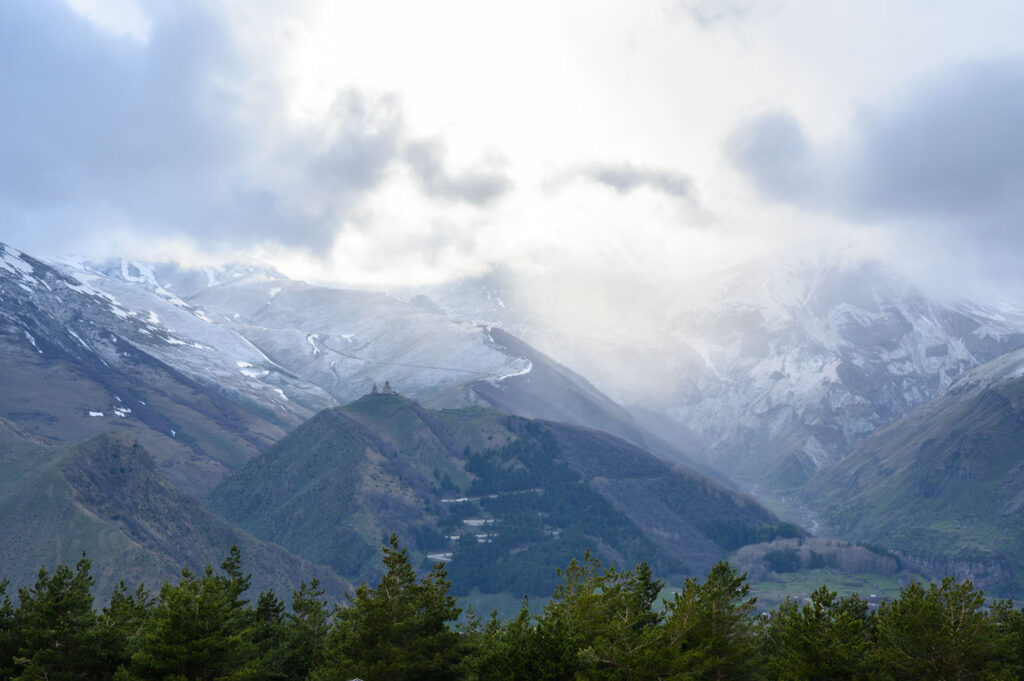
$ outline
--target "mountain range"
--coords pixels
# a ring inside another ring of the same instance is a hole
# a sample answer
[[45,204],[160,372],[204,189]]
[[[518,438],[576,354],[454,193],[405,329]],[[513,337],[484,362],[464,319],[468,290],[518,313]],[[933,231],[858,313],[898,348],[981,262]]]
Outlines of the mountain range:
[[[39,563],[70,559],[89,543],[103,548],[105,580],[117,571],[151,581],[169,577],[180,563],[214,562],[234,542],[262,555],[253,571],[258,584],[276,585],[318,573],[335,593],[376,571],[378,545],[398,530],[421,565],[445,559],[459,592],[550,593],[554,568],[588,548],[617,565],[647,560],[662,574],[694,574],[749,544],[745,556],[800,548],[807,535],[736,490],[744,487],[824,535],[862,543],[886,565],[903,563],[924,574],[968,576],[1010,594],[1023,592],[1024,556],[1016,518],[1022,505],[1019,395],[1024,394],[1024,316],[1013,305],[932,299],[877,262],[827,255],[789,254],[744,265],[703,283],[702,301],[664,310],[664,332],[639,344],[555,342],[524,309],[513,280],[496,276],[394,295],[294,282],[271,268],[247,265],[201,268],[124,261],[42,261],[0,244],[0,472],[4,546],[13,547],[0,569],[25,579]],[[395,391],[368,394],[387,379]]]
[[817,471],[842,459],[859,440],[939,395],[965,371],[1024,346],[1024,306],[947,300],[929,295],[880,262],[826,249],[790,251],[749,262],[689,285],[698,295],[680,294],[681,303],[660,311],[659,331],[617,342],[612,338],[566,338],[572,329],[544,327],[530,308],[536,304],[507,272],[496,272],[471,281],[414,291],[458,318],[501,324],[591,378],[601,389],[627,407],[643,427],[760,493],[779,493],[799,486]]
[[630,415],[579,376],[502,331],[459,321],[383,294],[315,286],[282,278],[272,270],[247,266],[197,270],[122,261],[46,263],[0,244],[0,371],[10,379],[0,393],[0,414],[38,434],[73,443],[112,428],[130,432],[147,447],[169,479],[188,492],[203,496],[233,470],[321,409],[345,403],[367,392],[373,383],[389,379],[406,394],[431,406],[493,405],[518,413],[599,428],[692,464],[692,458],[644,430]]

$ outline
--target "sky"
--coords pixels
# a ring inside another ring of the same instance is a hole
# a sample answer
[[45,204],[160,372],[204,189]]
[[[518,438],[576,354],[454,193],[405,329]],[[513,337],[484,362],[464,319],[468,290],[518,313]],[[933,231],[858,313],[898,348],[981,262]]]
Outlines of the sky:
[[1024,3],[1012,1],[878,0],[630,0],[621,2],[464,0],[347,2],[331,0],[8,0],[0,7],[0,241],[41,256],[74,253],[208,264],[226,260],[261,260],[297,278],[371,287],[438,283],[502,268],[529,280],[631,304],[637,295],[668,302],[704,275],[772,252],[813,243],[878,255],[937,287],[1006,290],[1022,287],[1024,228]]

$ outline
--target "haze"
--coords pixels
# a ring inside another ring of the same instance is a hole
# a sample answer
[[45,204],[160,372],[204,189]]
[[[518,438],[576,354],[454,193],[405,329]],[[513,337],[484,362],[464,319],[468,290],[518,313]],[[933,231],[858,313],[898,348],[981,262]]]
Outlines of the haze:
[[551,303],[545,312],[597,333],[643,328],[646,312],[695,294],[698,277],[752,258],[811,243],[883,256],[917,279],[950,294],[1007,292],[1018,287],[1024,172],[1024,65],[1019,36],[1024,6],[1013,2],[825,2],[666,0],[627,2],[305,2],[78,0],[25,0],[0,4],[0,240],[41,256],[71,253],[205,264],[234,260],[266,261],[293,277],[348,286],[392,288],[441,283],[500,269]]

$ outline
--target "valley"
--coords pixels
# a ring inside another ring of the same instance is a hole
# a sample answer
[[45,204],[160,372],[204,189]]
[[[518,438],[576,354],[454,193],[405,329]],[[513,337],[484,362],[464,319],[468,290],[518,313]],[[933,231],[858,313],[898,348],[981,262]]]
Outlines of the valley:
[[[376,578],[378,548],[392,531],[404,538],[419,569],[443,560],[458,594],[500,603],[508,611],[521,594],[544,599],[557,583],[552,570],[589,550],[606,562],[627,565],[646,560],[659,574],[679,578],[729,557],[771,598],[822,571],[861,576],[863,584],[898,584],[952,573],[1007,595],[1022,593],[1013,479],[1021,460],[1012,424],[1016,346],[1024,342],[1024,317],[971,303],[943,307],[873,264],[806,259],[758,262],[712,286],[718,301],[672,318],[672,354],[690,368],[673,363],[640,401],[624,408],[583,376],[496,325],[500,315],[479,317],[483,300],[500,300],[499,292],[481,286],[420,291],[410,299],[292,282],[270,268],[234,264],[217,270],[120,261],[47,263],[3,246],[0,416],[7,419],[9,450],[2,463],[9,479],[32,488],[64,489],[60,514],[39,514],[44,529],[28,530],[27,501],[10,486],[5,514],[13,529],[46,537],[56,534],[56,549],[24,551],[4,569],[27,578],[32,564],[68,558],[91,542],[104,555],[104,570],[123,570],[127,560],[148,581],[168,578],[173,564],[208,561],[240,540],[252,550],[278,557],[258,568],[260,584],[318,571],[339,595],[345,585]],[[196,518],[186,528],[155,524],[147,504],[117,506],[128,489],[161,490],[162,515]],[[141,452],[52,467],[63,454],[38,454],[38,462],[17,452],[93,451]],[[517,317],[514,290],[497,307],[507,326],[543,344],[543,333]],[[106,468],[139,457],[141,479],[122,480]],[[799,554],[805,542],[838,541],[848,548]],[[628,386],[599,373],[599,384],[628,397]],[[366,394],[386,377],[395,391]],[[66,538],[58,529],[86,513]],[[881,564],[854,557],[879,551]],[[572,353],[560,356],[570,364],[587,365]]]

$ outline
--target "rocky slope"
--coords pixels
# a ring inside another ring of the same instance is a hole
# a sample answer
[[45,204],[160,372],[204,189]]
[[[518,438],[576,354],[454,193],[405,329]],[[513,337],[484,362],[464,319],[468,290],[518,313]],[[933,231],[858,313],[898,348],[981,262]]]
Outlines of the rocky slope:
[[655,441],[629,415],[581,378],[509,336],[380,294],[323,287],[287,280],[273,270],[235,265],[217,269],[195,269],[121,261],[45,263],[0,244],[0,366],[6,379],[0,387],[0,414],[42,435],[75,443],[112,427],[129,431],[150,450],[169,479],[188,491],[202,496],[233,469],[321,409],[350,400],[388,379],[408,394],[435,406],[490,404],[610,430],[643,446]]
[[694,433],[717,465],[739,476],[781,489],[799,484],[816,471],[841,459],[857,441],[939,394],[964,371],[1024,345],[1024,316],[970,304],[944,304],[930,299],[878,263],[806,255],[769,259],[726,273],[711,286],[706,301],[678,315],[672,332],[685,354],[695,350],[703,365],[677,384],[671,394],[648,407],[667,415]]
[[[332,400],[326,393],[299,381],[279,368],[269,371],[259,386],[220,380],[229,369],[214,344],[233,345],[239,356],[257,364],[261,354],[241,339],[211,329],[198,341],[189,324],[212,326],[174,305],[129,308],[114,296],[45,263],[0,245],[0,376],[0,415],[35,433],[72,444],[113,428],[130,434],[145,444],[169,479],[186,491],[202,494],[228,473]],[[303,395],[308,407],[270,392],[271,387]]]
[[818,511],[825,530],[854,539],[876,543],[899,550],[907,560],[934,574],[953,574],[1019,597],[1024,591],[1024,365],[1024,349],[1006,355],[962,375],[945,393],[858,444],[843,461],[814,475],[797,495]]
[[[705,452],[709,463],[763,492],[791,489],[821,468],[841,459],[858,440],[939,394],[964,371],[1024,345],[1024,310],[965,302],[945,302],[929,297],[878,262],[819,249],[804,249],[746,263],[679,291],[679,305],[658,311],[645,306],[645,326],[594,337],[535,311],[551,308],[550,301],[536,299],[508,272],[498,271],[473,279],[405,293],[425,306],[432,304],[459,318],[498,323],[550,354],[554,360],[582,372],[607,394],[628,407],[643,430],[696,455]],[[629,326],[630,311],[618,311],[624,325]]]

